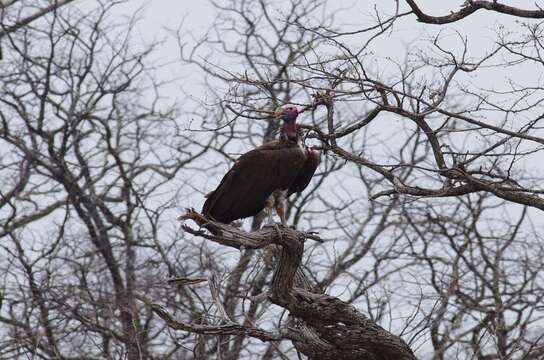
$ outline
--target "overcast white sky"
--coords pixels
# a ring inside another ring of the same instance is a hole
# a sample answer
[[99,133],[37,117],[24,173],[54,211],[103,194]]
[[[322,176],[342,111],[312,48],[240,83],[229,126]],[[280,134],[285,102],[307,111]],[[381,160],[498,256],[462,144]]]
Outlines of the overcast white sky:
[[[140,8],[142,19],[137,26],[137,33],[147,42],[160,39],[167,39],[155,56],[165,62],[176,59],[179,50],[172,36],[168,35],[167,29],[177,29],[183,21],[182,29],[193,33],[197,36],[203,34],[210,27],[217,13],[207,0],[131,0],[115,9],[118,16],[128,16]],[[417,39],[435,35],[440,31],[449,32],[456,30],[469,39],[469,48],[475,56],[492,47],[493,31],[497,24],[503,23],[510,27],[515,27],[515,20],[511,17],[481,10],[460,22],[443,26],[436,26],[417,23],[412,15],[403,19],[396,24],[396,31],[387,40],[375,44],[378,54],[402,59],[406,52],[406,45]],[[394,0],[369,1],[349,0],[330,1],[327,6],[342,8],[336,25],[345,24],[346,28],[363,27],[370,24],[375,13],[375,6],[387,13],[393,14]],[[419,0],[420,7],[431,15],[446,15],[452,10],[458,10],[464,1],[460,0]],[[194,69],[189,69],[177,63],[164,70],[164,77],[171,79],[174,75],[180,77],[180,84],[197,82],[202,75]],[[538,4],[544,7],[544,1],[517,0],[501,2],[529,9],[536,9]],[[495,73],[489,77],[492,82],[498,81]],[[275,0],[274,2],[288,2],[288,0]],[[357,42],[357,37],[353,37],[350,41]],[[86,0],[88,5],[95,0]],[[404,1],[400,5],[405,8]],[[519,76],[534,74],[521,74]],[[452,41],[456,40],[452,35]]]
[[[170,96],[175,98],[186,96],[178,89],[183,88],[191,93],[195,98],[204,97],[203,88],[198,86],[204,74],[193,67],[184,66],[178,61],[179,49],[174,38],[167,29],[177,29],[181,24],[184,31],[191,31],[196,36],[203,35],[211,25],[216,15],[216,10],[205,0],[131,0],[115,8],[115,16],[130,16],[140,8],[141,20],[137,25],[135,35],[141,37],[144,42],[151,42],[155,40],[165,40],[155,54],[156,60],[167,65],[158,74],[165,80],[172,80]],[[469,40],[469,48],[474,56],[480,55],[493,46],[494,29],[500,23],[514,30],[517,26],[514,18],[485,11],[480,11],[468,18],[457,23],[443,26],[435,26],[417,23],[413,15],[400,20],[391,36],[385,37],[375,44],[375,52],[384,57],[390,56],[402,61],[407,53],[408,44],[416,40],[433,36],[441,31],[450,32],[457,31]],[[337,25],[345,24],[346,29],[369,26],[375,13],[374,6],[384,9],[386,13],[393,14],[394,0],[367,1],[363,0],[327,0],[333,6],[344,9],[339,15]],[[528,83],[539,80],[541,72],[536,73],[526,68],[514,73],[498,73],[494,71],[481,71],[480,85],[494,88],[503,86],[507,77],[515,77],[518,81]],[[424,11],[432,15],[446,15],[452,10],[458,10],[465,0],[419,0],[418,2]],[[503,0],[502,3],[514,5],[528,9],[536,9],[536,3],[544,8],[544,1],[525,0],[507,1]],[[181,207],[192,206],[199,209],[203,199],[201,194],[197,194],[193,203],[185,204]],[[73,6],[92,7],[96,0],[83,0],[80,2],[76,1]],[[209,191],[217,179],[212,179],[207,186]],[[354,37],[348,40],[357,43],[361,39]],[[275,2],[289,2],[289,0],[275,0]],[[188,120],[181,115],[180,121]],[[458,40],[452,35],[452,42]],[[220,3],[226,0],[215,0]],[[541,162],[534,167],[539,168]]]
[[[183,32],[191,32],[196,37],[203,35],[215,19],[216,11],[207,0],[131,0],[115,8],[116,16],[129,16],[140,8],[141,21],[137,24],[135,34],[144,41],[165,40],[154,55],[159,63],[169,63],[158,74],[163,80],[173,80],[168,89],[168,96],[183,101],[188,95],[198,99],[206,98],[205,89],[199,85],[205,75],[195,67],[184,66],[179,60],[179,49],[175,39],[167,29],[177,29],[181,26]],[[518,27],[517,20],[510,16],[480,10],[467,18],[455,23],[441,26],[417,23],[414,16],[403,17],[395,25],[395,30],[388,36],[384,36],[372,46],[376,56],[383,57],[392,57],[401,63],[409,51],[417,46],[427,46],[426,40],[440,33],[451,43],[445,44],[453,48],[460,44],[456,31],[468,40],[469,54],[476,58],[493,48],[497,26],[502,25],[515,32]],[[359,0],[328,0],[328,6],[343,9],[339,14],[335,25],[350,29],[365,27],[373,23],[376,6],[382,14],[394,14],[394,0],[365,1]],[[525,65],[516,72],[511,68],[506,71],[499,69],[480,70],[477,74],[463,75],[470,76],[469,81],[484,87],[498,89],[508,85],[508,78],[529,85],[540,82],[540,69],[530,69]],[[460,8],[465,0],[419,0],[420,7],[426,12],[432,15],[445,15]],[[517,0],[501,2],[527,9],[536,9],[537,5],[544,7],[544,1]],[[356,45],[362,41],[360,36],[342,39]],[[190,108],[184,105],[179,121],[190,121],[183,111]],[[384,61],[380,73],[387,73],[387,66],[393,66]],[[193,203],[184,205],[200,207],[201,197]],[[91,5],[96,0],[85,0],[80,5]],[[402,12],[408,9],[405,3],[401,0]],[[274,0],[275,3],[288,3],[290,0]],[[540,166],[532,166],[532,171],[540,171]],[[192,39],[185,37],[189,44]],[[218,4],[227,1],[217,0]],[[206,187],[212,186],[211,182]]]

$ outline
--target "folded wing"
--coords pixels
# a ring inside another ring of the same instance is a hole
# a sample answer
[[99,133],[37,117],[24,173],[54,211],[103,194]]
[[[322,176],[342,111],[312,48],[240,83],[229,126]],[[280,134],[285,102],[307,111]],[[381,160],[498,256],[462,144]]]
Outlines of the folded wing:
[[301,169],[305,167],[307,156],[298,146],[283,146],[278,142],[273,142],[257,148],[241,156],[234,165],[224,177],[216,190],[210,193],[202,209],[203,214],[221,222],[228,223],[234,220],[256,215],[263,209],[265,201],[272,192],[278,189],[289,189],[298,177]]
[[320,162],[320,152],[313,150],[308,150],[307,156],[303,165],[298,172],[296,177],[293,182],[289,187],[288,191],[288,195],[295,193],[301,192],[307,187],[311,180]]

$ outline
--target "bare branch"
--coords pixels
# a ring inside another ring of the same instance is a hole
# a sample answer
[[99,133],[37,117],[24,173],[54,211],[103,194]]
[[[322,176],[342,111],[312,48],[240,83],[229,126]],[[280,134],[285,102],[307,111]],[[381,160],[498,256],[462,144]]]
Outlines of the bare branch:
[[462,9],[445,16],[431,16],[423,12],[417,4],[415,0],[405,0],[417,17],[420,22],[432,24],[445,24],[458,21],[468,16],[481,9],[493,11],[500,13],[522,18],[530,18],[539,19],[544,18],[544,10],[526,10],[498,3],[498,1],[487,1],[483,0],[465,1]]

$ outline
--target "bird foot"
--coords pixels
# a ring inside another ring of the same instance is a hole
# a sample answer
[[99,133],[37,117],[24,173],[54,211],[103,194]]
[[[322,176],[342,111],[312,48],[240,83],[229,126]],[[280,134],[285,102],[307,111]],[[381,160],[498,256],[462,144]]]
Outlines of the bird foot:
[[262,229],[263,228],[269,227],[273,227],[277,233],[280,239],[282,239],[282,233],[280,229],[280,226],[284,227],[284,225],[279,223],[277,223],[273,222],[275,223],[270,223],[263,225]]

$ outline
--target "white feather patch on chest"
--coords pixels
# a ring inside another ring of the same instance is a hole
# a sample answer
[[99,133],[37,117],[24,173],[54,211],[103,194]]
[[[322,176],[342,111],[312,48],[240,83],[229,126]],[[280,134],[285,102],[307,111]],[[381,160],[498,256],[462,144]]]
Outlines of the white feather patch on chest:
[[306,145],[304,143],[300,138],[297,142],[297,144],[300,150],[306,155],[307,149]]
[[278,190],[278,192],[277,196],[276,201],[281,202],[285,202],[287,200],[288,190]]

